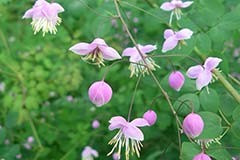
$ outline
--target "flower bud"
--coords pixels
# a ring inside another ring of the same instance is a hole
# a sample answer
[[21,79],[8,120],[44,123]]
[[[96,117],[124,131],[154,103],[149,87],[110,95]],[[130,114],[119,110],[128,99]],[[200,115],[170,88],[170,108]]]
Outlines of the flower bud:
[[195,160],[211,160],[211,159],[207,154],[201,153],[197,155],[192,159]]
[[95,128],[99,128],[100,124],[101,123],[97,120],[94,120],[92,123],[92,128],[97,129]]
[[149,124],[151,127],[154,123],[155,125],[155,123],[157,119],[157,114],[152,110],[148,110],[148,111],[144,113],[143,117]]
[[34,141],[34,137],[30,136],[29,138],[28,136],[27,142],[29,143],[33,143]]
[[195,138],[199,136],[202,132],[204,127],[204,123],[201,117],[200,116],[200,115],[194,113],[190,113],[190,114],[186,116],[183,122],[183,129],[184,133],[192,138]]
[[120,158],[120,157],[118,153],[114,153],[113,156],[113,160],[119,160]]
[[185,80],[184,76],[183,75],[180,71],[173,71],[170,75],[168,80],[170,87],[177,91],[181,91],[180,90],[184,84]]
[[98,82],[94,82],[90,87],[88,91],[89,98],[93,104],[94,104],[98,107],[100,107],[109,102],[112,96],[112,90],[111,88],[106,82],[102,81],[96,81]]

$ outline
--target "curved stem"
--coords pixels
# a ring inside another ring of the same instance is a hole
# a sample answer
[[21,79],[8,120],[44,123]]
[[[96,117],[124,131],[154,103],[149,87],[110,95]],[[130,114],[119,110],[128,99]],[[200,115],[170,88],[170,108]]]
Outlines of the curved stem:
[[131,115],[131,114],[133,107],[134,102],[137,90],[138,87],[142,77],[142,74],[141,74],[138,79],[136,84],[135,87],[132,97],[129,109],[128,116],[128,121],[130,121]]

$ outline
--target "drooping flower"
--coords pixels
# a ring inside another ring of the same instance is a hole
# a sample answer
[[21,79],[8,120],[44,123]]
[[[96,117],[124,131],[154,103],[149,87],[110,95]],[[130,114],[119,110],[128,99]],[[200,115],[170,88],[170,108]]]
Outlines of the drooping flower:
[[[129,69],[131,72],[130,77],[132,77],[134,75],[138,76],[140,72],[141,74],[148,73],[148,69],[149,68],[151,70],[155,70],[155,67],[159,68],[159,67],[154,61],[152,58],[148,57],[147,56],[146,54],[151,52],[157,49],[156,45],[147,45],[143,46],[139,44],[138,43],[138,47],[140,51],[143,55],[145,59],[145,62],[144,61],[141,56],[139,52],[136,47],[131,48],[127,48],[124,50],[122,55],[125,56],[129,56],[130,58],[130,62],[133,62],[131,63],[130,64]],[[147,68],[146,65],[149,67]],[[146,64],[145,63],[146,62]]]
[[112,89],[106,82],[102,81],[96,81],[98,82],[94,82],[90,87],[88,91],[89,98],[93,104],[94,104],[98,107],[100,107],[107,103],[111,100],[112,94]]
[[152,110],[148,110],[148,111],[144,113],[143,118],[148,122],[150,126],[154,125],[157,119],[157,114]]
[[99,128],[100,124],[101,123],[97,120],[94,120],[92,123],[92,128],[97,129],[95,128]]
[[96,38],[94,41],[89,44],[90,43],[86,43],[82,42],[77,44],[68,49],[75,53],[79,55],[84,56],[82,59],[85,61],[92,61],[94,65],[95,64],[99,66],[103,65],[104,67],[104,60],[112,60],[121,59],[121,57],[118,53],[114,48],[108,46],[104,40],[100,38]]
[[192,138],[195,138],[199,136],[202,132],[204,128],[204,122],[201,117],[201,116],[195,113],[191,113],[189,114],[184,118],[183,125],[183,130],[185,134]]
[[141,118],[137,118],[130,122],[126,121],[123,117],[119,116],[115,116],[117,117],[112,117],[110,121],[109,120],[110,125],[109,126],[109,130],[113,131],[111,130],[119,129],[118,133],[117,133],[109,143],[110,145],[114,144],[113,148],[109,154],[108,155],[108,156],[112,154],[117,147],[118,149],[118,154],[120,159],[121,152],[121,148],[124,147],[125,147],[125,154],[126,160],[129,160],[129,156],[130,150],[132,153],[136,153],[139,158],[140,156],[140,151],[142,146],[141,141],[145,140],[144,139],[144,136],[142,132],[138,127],[150,126],[149,125],[149,124],[145,119]]
[[201,90],[203,87],[208,86],[208,85],[211,81],[213,77],[213,73],[212,72],[219,64],[222,60],[222,59],[214,57],[211,57],[207,58],[203,66],[201,65],[197,65],[189,68],[187,72],[187,75],[189,78],[196,79],[196,88],[199,90]]
[[86,146],[82,152],[82,160],[93,160],[93,159],[98,157],[99,156],[98,152],[89,146]]
[[193,160],[211,160],[211,158],[206,154],[204,154],[203,152],[199,154],[194,157]]
[[47,1],[43,0],[37,0],[32,8],[26,11],[23,17],[24,19],[27,18],[32,18],[32,22],[31,24],[33,28],[35,34],[42,30],[43,34],[43,37],[46,33],[50,32],[52,34],[56,34],[57,30],[56,26],[59,25],[60,25],[61,21],[62,21],[60,17],[58,17],[58,13],[64,12],[64,9],[60,4],[56,3],[48,3]]
[[173,16],[175,15],[177,19],[177,20],[181,19],[182,11],[181,13],[181,8],[186,8],[190,6],[191,4],[192,6],[193,1],[189,1],[183,2],[180,0],[171,0],[171,2],[164,2],[161,6],[160,8],[166,11],[172,11],[170,17],[169,25],[170,24],[171,26]]
[[177,91],[180,91],[183,85],[184,85],[185,79],[183,74],[179,71],[173,71],[170,75],[168,79],[168,84],[169,82],[170,87]]
[[175,32],[171,29],[166,29],[164,32],[164,36],[165,40],[163,44],[162,51],[164,53],[175,48],[178,45],[179,41],[183,42],[184,44],[184,40],[190,39],[193,33],[194,32],[189,29],[185,28],[179,31]]

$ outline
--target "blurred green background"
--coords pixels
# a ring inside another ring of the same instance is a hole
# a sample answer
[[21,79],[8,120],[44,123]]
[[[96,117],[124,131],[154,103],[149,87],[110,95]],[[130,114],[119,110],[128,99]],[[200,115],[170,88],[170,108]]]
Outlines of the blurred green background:
[[[56,35],[47,34],[44,38],[41,33],[34,35],[30,24],[30,19],[22,20],[23,13],[34,4],[34,0],[0,0],[0,77],[1,87],[0,98],[0,157],[9,160],[16,159],[16,155],[21,154],[24,160],[76,160],[81,159],[81,153],[84,147],[88,145],[97,150],[101,156],[97,159],[113,159],[105,156],[112,148],[106,143],[117,133],[108,131],[108,121],[111,117],[119,115],[126,117],[137,78],[129,78],[128,63],[115,64],[107,75],[106,80],[113,89],[113,97],[111,102],[98,109],[89,101],[87,93],[89,87],[94,81],[101,80],[107,67],[100,68],[86,63],[78,56],[68,51],[71,46],[79,42],[91,42],[94,38],[101,37],[111,46],[117,49],[121,53],[125,47],[133,47],[119,20],[113,17],[116,13],[113,0],[55,0],[65,8],[65,12],[59,14],[63,21],[59,27]],[[165,54],[181,54],[190,55],[202,63],[201,58],[194,51],[194,47],[198,47],[205,56],[216,56],[223,59],[220,68],[234,87],[239,91],[239,86],[227,75],[231,75],[240,80],[240,74],[240,42],[240,0],[195,0],[192,6],[184,10],[184,14],[181,20],[173,24],[173,29],[190,28],[195,32],[192,39],[187,41],[186,45]],[[231,124],[231,129],[221,141],[225,149],[214,143],[208,153],[217,160],[231,160],[231,156],[239,156],[240,138],[240,106],[223,87],[219,82],[210,85],[210,95],[204,90],[198,93],[195,88],[195,82],[186,78],[186,82],[181,92],[177,93],[170,88],[167,83],[168,74],[173,70],[171,63],[185,74],[187,69],[196,63],[185,58],[155,58],[156,63],[161,66],[155,73],[170,96],[176,109],[181,105],[178,100],[190,100],[189,104],[193,104],[196,111],[200,113],[207,122],[207,127],[201,138],[209,139],[219,137],[227,125],[219,113],[220,108]],[[144,145],[140,159],[147,160],[174,160],[179,159],[180,153],[183,160],[191,160],[194,154],[200,152],[200,148],[188,142],[186,137],[182,134],[182,151],[179,150],[175,119],[170,111],[169,106],[152,80],[150,76],[144,76],[141,81],[134,103],[132,118],[141,117],[146,110],[153,109],[158,113],[158,122],[153,126],[142,129],[145,136]],[[133,0],[125,1],[121,0],[121,10],[134,36],[140,44],[157,44],[158,50],[153,54],[160,55],[163,41],[163,33],[167,26],[170,13],[162,11],[158,7],[165,1],[159,0]],[[30,151],[23,146],[29,136],[34,136],[35,140]],[[100,120],[101,126],[97,129],[92,129],[91,124],[94,119]],[[189,111],[186,106],[178,111],[182,119]],[[39,142],[35,136],[39,135]]]

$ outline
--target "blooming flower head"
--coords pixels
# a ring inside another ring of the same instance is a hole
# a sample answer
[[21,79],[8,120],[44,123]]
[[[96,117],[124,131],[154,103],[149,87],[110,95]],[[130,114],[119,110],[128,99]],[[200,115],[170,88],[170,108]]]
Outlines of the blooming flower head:
[[92,123],[92,128],[97,129],[95,128],[99,128],[100,124],[101,123],[97,120],[94,120]]
[[64,9],[60,4],[56,3],[48,3],[47,1],[43,0],[37,0],[32,8],[26,11],[23,17],[24,19],[27,18],[32,18],[32,22],[31,24],[33,28],[34,32],[34,34],[38,33],[41,29],[44,37],[45,33],[51,32],[49,33],[53,34],[56,34],[57,30],[56,26],[59,25],[60,25],[61,21],[62,21],[60,17],[58,17],[58,13],[60,13],[64,11]]
[[194,157],[193,160],[211,160],[211,158],[206,154],[204,154],[203,152],[199,154]]
[[175,48],[178,45],[179,41],[184,42],[184,40],[190,39],[193,33],[194,32],[189,29],[185,28],[177,32],[175,32],[171,29],[166,29],[164,32],[164,36],[165,40],[163,44],[162,51],[164,53]]
[[214,57],[210,57],[208,58],[207,58],[203,66],[201,65],[197,65],[189,68],[187,72],[187,75],[189,78],[196,79],[196,88],[199,90],[201,90],[203,87],[208,86],[208,85],[211,81],[213,77],[212,69],[213,71],[219,64],[222,60],[222,59]]
[[[141,52],[145,58],[145,62],[144,61],[141,56],[139,52],[136,47],[131,48],[127,48],[124,50],[122,55],[125,56],[129,56],[130,58],[130,63],[131,61],[129,68],[131,72],[130,78],[131,77],[134,75],[138,76],[139,72],[140,73],[144,74],[145,72],[148,73],[148,69],[149,68],[151,70],[155,70],[155,67],[160,67],[154,62],[155,61],[146,55],[146,54],[153,51],[157,49],[156,45],[147,45],[143,46],[139,44],[138,43],[138,47]],[[149,66],[147,67],[145,65]],[[146,64],[145,63],[146,62]]]
[[[115,116],[117,117],[112,117],[110,121],[109,120],[110,125],[109,126],[109,130],[113,131],[111,130],[119,129],[118,133],[117,133],[109,143],[110,145],[114,144],[113,148],[109,154],[108,155],[108,156],[113,153],[116,148],[118,147],[118,152],[119,158],[120,160],[121,148],[125,146],[125,154],[126,160],[129,160],[129,156],[130,150],[132,153],[136,153],[139,158],[140,156],[140,150],[142,146],[141,141],[145,140],[144,139],[144,136],[142,132],[138,127],[150,126],[149,125],[149,124],[145,119],[141,118],[137,118],[130,122],[126,121],[123,117],[119,116]],[[131,146],[130,144],[131,142]]]
[[184,118],[183,125],[183,130],[185,134],[192,138],[196,138],[197,137],[202,133],[204,126],[204,122],[201,117],[201,116],[195,113],[191,113],[189,114]]
[[157,114],[152,110],[148,110],[148,111],[144,113],[143,118],[148,122],[150,126],[154,125],[157,119]]
[[96,38],[93,42],[89,43],[86,43],[82,42],[77,44],[68,49],[75,53],[79,55],[84,56],[82,59],[86,61],[92,61],[94,65],[95,64],[99,66],[103,65],[104,67],[104,60],[112,60],[121,59],[121,57],[116,50],[111,47],[108,46],[104,40],[100,38]]
[[107,103],[111,100],[112,94],[112,89],[106,82],[102,81],[96,81],[98,82],[94,82],[90,87],[88,91],[89,98],[93,104],[94,104],[98,107],[100,107]]
[[181,91],[180,90],[184,84],[185,80],[184,76],[183,75],[180,71],[173,71],[170,75],[168,79],[168,80],[170,87],[177,91]]
[[176,15],[177,20],[179,20],[180,19],[182,14],[181,9],[182,8],[186,8],[190,6],[191,4],[192,6],[193,1],[189,1],[183,2],[180,0],[171,0],[171,2],[164,2],[161,6],[160,8],[166,11],[172,11],[171,13],[169,25],[170,23],[170,26],[172,21],[173,15]]
[[93,159],[98,157],[99,156],[97,151],[93,149],[89,146],[86,146],[82,152],[82,160],[93,160]]

